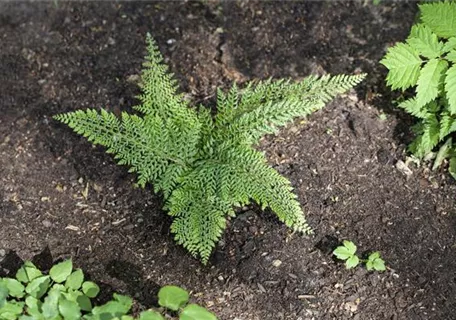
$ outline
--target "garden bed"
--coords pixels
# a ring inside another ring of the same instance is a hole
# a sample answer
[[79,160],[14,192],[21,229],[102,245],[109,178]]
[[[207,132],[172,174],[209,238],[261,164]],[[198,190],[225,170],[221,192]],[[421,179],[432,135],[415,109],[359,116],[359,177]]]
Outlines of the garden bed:
[[[405,39],[415,18],[417,7],[415,2],[381,2],[378,6],[368,2],[193,2],[84,2],[3,2],[0,9],[0,276],[18,267],[21,259],[34,259],[41,268],[49,267],[54,259],[70,258],[107,292],[118,291],[135,297],[139,309],[154,304],[159,286],[173,283],[192,291],[198,302],[218,314],[221,320],[293,319],[453,319],[456,306],[456,250],[454,205],[455,183],[446,171],[431,171],[426,164],[408,164],[410,171],[398,170],[397,163],[406,159],[412,119],[393,107],[394,98],[384,84],[385,68],[378,63],[389,45]],[[153,35],[181,86],[193,101],[210,106],[214,102],[216,86],[226,88],[234,81],[286,77],[297,79],[310,74],[368,72],[368,78],[351,93],[340,98],[321,111],[284,129],[279,135],[263,139],[260,148],[266,152],[271,165],[291,180],[315,233],[310,238],[293,234],[271,214],[254,208],[244,210],[231,223],[207,267],[202,265],[174,242],[169,232],[171,220],[162,209],[162,199],[152,194],[150,186],[144,190],[134,187],[135,177],[116,164],[111,157],[51,118],[55,114],[89,107],[104,108],[118,113],[134,105],[138,77],[145,52],[144,38],[147,31]],[[389,268],[385,273],[368,272],[362,268],[350,272],[332,258],[331,251],[342,239],[350,239],[358,245],[360,251],[380,251]]]

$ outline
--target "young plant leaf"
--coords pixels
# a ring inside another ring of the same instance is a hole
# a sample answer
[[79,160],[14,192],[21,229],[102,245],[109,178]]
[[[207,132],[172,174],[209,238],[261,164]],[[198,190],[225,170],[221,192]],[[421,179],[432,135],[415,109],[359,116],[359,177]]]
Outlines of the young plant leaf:
[[65,288],[66,287],[70,289],[77,290],[81,287],[84,280],[84,275],[81,269],[77,269],[77,270],[70,274],[66,280],[65,284]]
[[448,63],[444,60],[433,59],[428,61],[421,70],[417,84],[417,100],[416,100],[419,107],[423,106],[435,99],[439,94],[439,84],[442,77],[448,67]]
[[452,63],[456,63],[456,50],[453,50],[451,51],[447,54],[445,58],[449,61],[454,62]]
[[128,297],[129,296],[122,295],[115,293],[113,294],[113,298],[124,306],[126,307],[124,308],[130,309],[133,303],[133,302],[132,298]]
[[373,261],[373,268],[377,271],[385,271],[386,269],[384,261],[380,258],[378,258]]
[[217,318],[215,315],[204,308],[198,305],[194,304],[188,304],[183,310],[179,317],[179,320],[217,320]]
[[43,316],[47,319],[55,319],[59,314],[59,310],[58,306],[61,293],[58,289],[52,288],[53,289],[49,290],[48,294],[45,298],[41,308]]
[[419,106],[416,100],[416,98],[411,98],[409,99],[404,101],[399,104],[398,107],[402,108],[407,112],[412,115],[419,118],[424,119],[428,117],[429,115],[428,111],[426,107]]
[[81,311],[78,304],[76,302],[72,301],[66,299],[61,296],[59,300],[59,304],[58,306],[60,314],[63,316],[64,320],[80,320],[81,316]]
[[7,298],[9,294],[9,291],[6,285],[3,281],[0,281],[0,309],[6,304]]
[[421,18],[424,24],[430,27],[432,31],[440,37],[447,38],[456,36],[456,3],[446,1],[442,2],[423,4],[419,5],[421,13]]
[[353,255],[348,259],[346,260],[345,264],[347,269],[350,269],[355,267],[359,264],[359,260],[358,256],[354,255]]
[[72,271],[73,267],[71,259],[69,259],[55,265],[50,269],[49,274],[52,280],[58,283],[61,283],[65,281],[70,275]]
[[168,309],[175,311],[179,310],[183,306],[189,301],[189,295],[187,291],[179,287],[168,285],[170,286],[165,286],[160,289],[158,294],[159,302],[158,300],[159,305]]
[[404,90],[416,84],[420,73],[420,67],[423,62],[414,48],[407,44],[400,43],[388,49],[386,56],[379,62],[389,69],[389,71],[386,79],[388,85],[392,87],[393,90],[400,88]]
[[111,319],[113,317],[120,317],[127,314],[130,308],[129,308],[123,304],[117,301],[110,301],[105,304],[101,306],[97,306],[92,309],[92,314],[96,316],[100,316],[104,314],[109,315],[113,316],[107,318]]
[[139,317],[139,320],[165,320],[165,318],[159,313],[155,311],[149,310],[141,312],[141,313]]
[[95,283],[90,281],[87,281],[82,284],[82,290],[85,295],[90,298],[95,298],[98,294],[100,290],[99,286]]
[[42,276],[42,272],[38,269],[36,267],[32,262],[28,261],[27,260],[17,272],[16,275],[16,279],[21,282],[26,284],[35,279],[41,276]]
[[445,43],[443,48],[443,52],[449,52],[456,49],[456,37],[450,37],[446,43]]
[[50,277],[48,276],[43,276],[36,278],[29,283],[25,289],[26,293],[38,299],[40,299],[47,291],[49,287],[50,283]]
[[338,259],[342,260],[346,260],[350,258],[353,254],[349,252],[349,251],[346,247],[342,246],[338,246],[333,252],[333,253]]
[[92,304],[90,299],[86,295],[82,294],[77,297],[76,301],[82,311],[90,312],[92,309]]
[[451,67],[450,67],[446,73],[445,84],[445,89],[447,96],[448,104],[450,113],[454,115],[455,113],[456,115],[456,64],[455,64]]
[[439,42],[436,34],[432,33],[431,29],[427,25],[419,24],[412,27],[411,33],[409,39],[408,37],[407,43],[413,47],[421,55],[425,57],[430,59],[439,57],[443,52],[443,43]]
[[18,280],[10,278],[4,278],[3,280],[9,292],[9,295],[16,298],[21,298],[24,296],[25,292],[24,293],[25,288]]
[[18,318],[23,312],[24,304],[24,302],[10,301],[9,301],[5,303],[5,304],[0,310],[0,319],[5,320],[14,320]]

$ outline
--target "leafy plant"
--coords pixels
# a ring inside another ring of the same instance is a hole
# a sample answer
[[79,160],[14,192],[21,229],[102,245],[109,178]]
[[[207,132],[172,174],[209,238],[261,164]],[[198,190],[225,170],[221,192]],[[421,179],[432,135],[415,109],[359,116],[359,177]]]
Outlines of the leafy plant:
[[379,252],[373,252],[369,255],[367,259],[363,259],[359,258],[356,254],[357,249],[356,245],[352,242],[344,239],[342,246],[338,246],[332,253],[339,259],[345,261],[346,268],[349,269],[355,268],[357,266],[362,262],[364,262],[368,271],[374,270],[378,271],[382,271],[386,270],[385,263],[381,258]]
[[434,163],[434,169],[439,167],[445,158],[450,158],[450,172],[456,179],[456,150],[450,135],[456,131],[456,2],[425,3],[419,6],[421,14],[421,22],[413,26],[410,34],[405,43],[399,43],[389,49],[386,55],[380,62],[389,69],[386,80],[388,85],[395,89],[405,89],[415,87],[415,97],[406,100],[398,105],[406,111],[419,119],[419,123],[414,128],[416,139],[409,145],[409,150],[419,158],[423,158],[441,143],[439,152]]
[[[130,297],[114,293],[112,300],[103,305],[93,307],[91,299],[97,296],[100,289],[94,282],[84,280],[84,275],[81,269],[73,270],[72,260],[67,260],[52,266],[49,275],[45,275],[30,262],[25,262],[16,274],[16,278],[0,278],[0,320],[7,320],[107,320],[113,319],[124,320],[134,320],[135,318],[128,314],[133,303]],[[170,313],[178,314],[178,320],[217,320],[216,316],[204,308],[194,304],[188,304],[189,298],[188,292],[177,286],[163,286],[158,293],[160,309],[150,309],[140,313],[138,320],[165,320],[164,314],[170,317]]]
[[212,114],[210,109],[200,106],[192,109],[177,91],[177,86],[166,66],[155,42],[147,36],[148,52],[140,86],[142,93],[138,96],[140,104],[134,107],[142,115],[132,115],[124,112],[120,119],[105,110],[80,110],[55,117],[95,144],[106,146],[109,153],[114,153],[118,163],[130,166],[130,171],[138,173],[138,184],[143,187],[151,182],[156,192],[162,192],[166,201],[165,208],[174,219],[171,229],[176,241],[188,249],[191,254],[202,257],[203,264],[207,262],[211,252],[226,226],[226,218],[235,216],[234,208],[249,204],[252,200],[264,207],[270,207],[286,225],[300,232],[311,233],[289,181],[268,165],[264,154],[252,148],[263,135],[277,132],[279,128],[297,117],[305,116],[321,108],[336,95],[347,91],[363,79],[364,75],[324,77],[310,76],[297,83],[285,80],[250,82],[242,91],[235,83],[228,93],[217,90],[217,114]]

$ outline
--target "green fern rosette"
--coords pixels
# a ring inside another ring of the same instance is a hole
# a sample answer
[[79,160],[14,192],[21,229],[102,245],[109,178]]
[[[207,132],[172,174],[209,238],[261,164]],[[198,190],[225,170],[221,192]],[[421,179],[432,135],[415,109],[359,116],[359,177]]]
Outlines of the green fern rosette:
[[405,43],[399,43],[389,49],[381,63],[388,68],[387,82],[392,88],[405,90],[411,87],[415,87],[415,96],[399,104],[405,111],[421,120],[414,128],[416,138],[409,147],[410,151],[418,157],[422,158],[430,153],[438,145],[442,143],[434,163],[434,169],[440,166],[445,158],[450,158],[450,173],[456,178],[456,151],[450,134],[456,131],[456,2],[448,2],[429,3],[420,5],[421,22],[413,26],[410,34]]
[[93,143],[107,147],[107,152],[115,154],[118,163],[129,166],[138,176],[138,184],[143,187],[148,183],[152,184],[155,192],[162,192],[166,201],[165,208],[174,219],[171,228],[177,242],[187,248],[191,254],[201,257],[203,264],[207,262],[211,252],[222,235],[228,217],[234,217],[236,207],[247,205],[253,200],[264,208],[269,207],[288,226],[297,231],[311,233],[289,181],[269,166],[263,153],[253,148],[263,135],[277,132],[278,128],[298,117],[305,116],[321,108],[335,96],[348,90],[360,82],[365,75],[325,77],[312,76],[296,83],[289,80],[250,82],[242,91],[235,85],[226,93],[219,90],[217,94],[217,114],[213,115],[207,107],[192,108],[177,91],[177,84],[165,65],[155,42],[148,36],[148,52],[140,85],[142,94],[138,96],[140,104],[134,107],[141,115],[122,114],[120,118],[104,110],[82,110],[55,116],[56,119],[66,124]]

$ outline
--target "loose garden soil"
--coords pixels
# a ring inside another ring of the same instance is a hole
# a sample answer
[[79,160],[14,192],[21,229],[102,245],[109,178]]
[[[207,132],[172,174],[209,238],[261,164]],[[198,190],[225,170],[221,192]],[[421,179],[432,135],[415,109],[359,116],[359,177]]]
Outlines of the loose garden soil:
[[[33,259],[41,268],[48,268],[53,261],[71,257],[105,292],[102,300],[115,291],[131,295],[137,300],[136,310],[154,305],[158,286],[173,283],[191,290],[195,300],[218,314],[221,320],[292,319],[456,319],[456,253],[455,204],[456,184],[445,170],[431,171],[428,163],[400,165],[407,160],[406,146],[412,137],[410,130],[413,120],[393,106],[395,97],[384,84],[386,70],[378,63],[389,45],[405,39],[417,13],[416,2],[324,2],[252,2],[242,1],[158,2],[0,2],[0,275],[11,274],[24,259]],[[107,109],[116,112],[130,110],[138,93],[137,81],[145,51],[144,38],[148,31],[154,36],[182,88],[195,103],[213,105],[216,86],[226,88],[234,81],[286,77],[298,79],[310,74],[368,72],[368,78],[352,92],[337,99],[323,110],[284,129],[279,135],[266,137],[259,147],[266,152],[271,165],[290,179],[315,233],[312,237],[293,234],[269,212],[263,212],[255,207],[244,208],[230,224],[208,266],[204,266],[173,242],[169,229],[171,220],[162,209],[162,197],[152,194],[152,188],[139,189],[134,186],[135,177],[113,162],[112,157],[52,119],[54,114],[90,107]],[[363,268],[348,270],[332,258],[331,251],[343,239],[354,240],[361,252],[380,251],[389,266],[385,273],[368,272]]]

